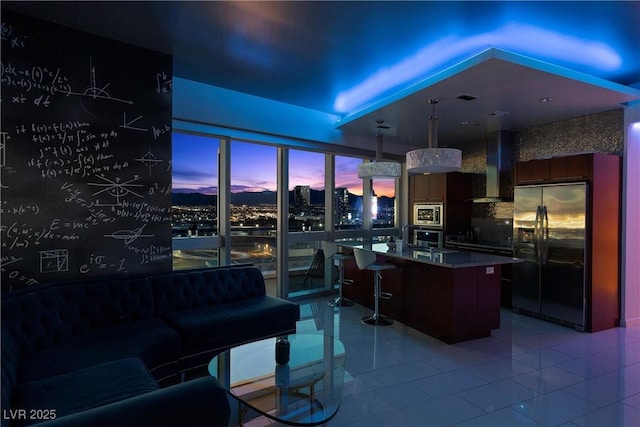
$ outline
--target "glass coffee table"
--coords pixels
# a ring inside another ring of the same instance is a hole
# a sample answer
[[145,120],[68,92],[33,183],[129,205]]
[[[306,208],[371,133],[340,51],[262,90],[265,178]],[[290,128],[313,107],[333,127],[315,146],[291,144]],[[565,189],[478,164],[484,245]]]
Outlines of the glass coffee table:
[[280,423],[298,426],[312,426],[326,423],[337,413],[341,400],[344,381],[345,349],[340,340],[329,336],[309,334],[293,334],[287,336],[290,343],[290,361],[283,366],[275,363],[275,348],[276,338],[265,339],[232,348],[214,357],[209,364],[209,373],[216,378],[238,402],[238,421],[240,425],[256,423],[255,418],[263,416]]

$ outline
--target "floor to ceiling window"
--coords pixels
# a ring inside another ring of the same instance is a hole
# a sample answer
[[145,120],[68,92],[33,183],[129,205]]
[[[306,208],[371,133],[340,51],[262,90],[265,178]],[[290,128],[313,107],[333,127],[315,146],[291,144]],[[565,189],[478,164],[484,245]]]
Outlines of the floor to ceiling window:
[[[174,269],[206,268],[223,264],[251,264],[263,271],[269,295],[277,295],[279,286],[288,292],[287,296],[296,296],[330,289],[334,284],[335,271],[331,262],[326,260],[320,250],[324,239],[361,240],[372,235],[388,239],[389,229],[395,227],[395,182],[391,180],[374,180],[369,187],[357,176],[361,158],[335,155],[293,148],[285,149],[287,176],[278,178],[279,148],[274,145],[223,139],[207,135],[183,133],[176,130],[173,135],[173,202],[172,213]],[[287,186],[288,197],[283,194],[289,209],[281,226],[287,229],[286,250],[278,252],[278,182]],[[285,276],[278,280],[278,253],[283,257]],[[364,200],[364,188],[371,191],[370,199]],[[218,219],[218,209],[225,214]],[[365,229],[368,222],[372,230]]]
[[268,294],[275,295],[276,278],[277,182],[276,147],[239,141],[232,141],[230,166],[231,204],[230,218],[231,232],[230,247],[232,264],[250,263],[259,268],[267,280]]
[[363,229],[363,185],[362,180],[358,176],[358,165],[363,162],[361,158],[341,156],[335,156],[335,176],[334,207],[335,211],[334,218],[334,226],[336,230],[359,229]]
[[324,237],[325,219],[325,154],[301,150],[290,149],[288,157],[289,211],[288,225],[290,236],[288,240],[288,254],[289,294],[304,293],[325,287],[324,273],[325,265],[323,254],[321,249],[321,241]]
[[217,265],[217,228],[218,224],[217,209],[218,178],[217,159],[219,140],[214,137],[174,132],[172,139],[172,223],[173,245],[173,270],[208,267]]
[[325,188],[324,154],[320,153],[291,149],[289,153],[289,190],[290,194],[289,203],[289,231],[320,231],[324,228]]

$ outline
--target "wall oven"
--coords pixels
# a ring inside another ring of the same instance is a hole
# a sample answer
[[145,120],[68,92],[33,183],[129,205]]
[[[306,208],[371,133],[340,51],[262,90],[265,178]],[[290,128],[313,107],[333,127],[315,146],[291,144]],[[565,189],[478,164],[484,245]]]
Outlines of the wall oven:
[[414,230],[413,243],[416,246],[429,248],[432,247],[443,248],[443,242],[442,231],[418,228]]
[[444,208],[443,203],[431,203],[429,204],[414,204],[414,224],[422,226],[426,226],[436,228],[443,228],[443,213]]

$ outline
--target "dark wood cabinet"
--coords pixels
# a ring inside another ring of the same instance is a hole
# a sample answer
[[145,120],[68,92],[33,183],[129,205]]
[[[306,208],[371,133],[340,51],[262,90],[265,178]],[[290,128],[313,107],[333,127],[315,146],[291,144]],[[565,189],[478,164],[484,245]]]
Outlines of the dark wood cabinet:
[[447,185],[447,173],[436,173],[438,174],[418,175],[412,176],[410,179],[410,188],[412,188],[411,194],[412,194],[414,202],[434,202],[443,201],[446,199]]
[[592,179],[593,175],[593,168],[596,157],[594,154],[582,154],[578,155],[561,157],[556,157],[549,159],[549,179],[556,182],[565,181],[579,181]]
[[512,308],[512,290],[513,268],[513,264],[506,264],[502,266],[501,277],[501,306],[507,308]]
[[621,201],[621,157],[612,155],[594,154],[593,158],[590,183],[590,198],[591,214],[587,225],[588,231],[587,237],[590,242],[587,260],[591,268],[587,272],[587,292],[588,316],[587,320],[591,333],[620,325],[620,253]]
[[593,178],[594,161],[599,155],[592,153],[550,158],[546,159],[536,159],[518,163],[516,169],[516,185],[551,183],[572,182],[589,180]]
[[516,185],[536,184],[545,182],[549,180],[549,159],[537,159],[523,162],[519,162],[516,167]]
[[[471,252],[483,253],[512,258],[513,256],[513,252],[512,248],[504,247],[491,247],[485,246],[479,247],[479,245],[460,242],[450,242],[444,246],[449,249],[466,251]],[[512,308],[512,288],[513,268],[512,264],[503,264],[501,269],[500,288],[500,306],[507,308]]]
[[446,234],[452,234],[463,233],[470,225],[472,202],[472,175],[453,171],[452,173],[444,173],[410,176],[409,181],[410,206],[409,219],[410,223],[415,223],[413,216],[413,206],[416,203],[444,202],[444,215],[443,228]]

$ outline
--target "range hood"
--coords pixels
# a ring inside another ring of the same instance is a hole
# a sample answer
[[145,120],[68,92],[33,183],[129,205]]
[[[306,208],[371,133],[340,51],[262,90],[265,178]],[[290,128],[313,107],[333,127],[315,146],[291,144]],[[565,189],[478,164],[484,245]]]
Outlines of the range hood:
[[483,203],[513,201],[512,185],[513,163],[513,134],[505,131],[491,133],[487,135],[487,159],[485,196],[480,198],[473,198],[473,203]]

